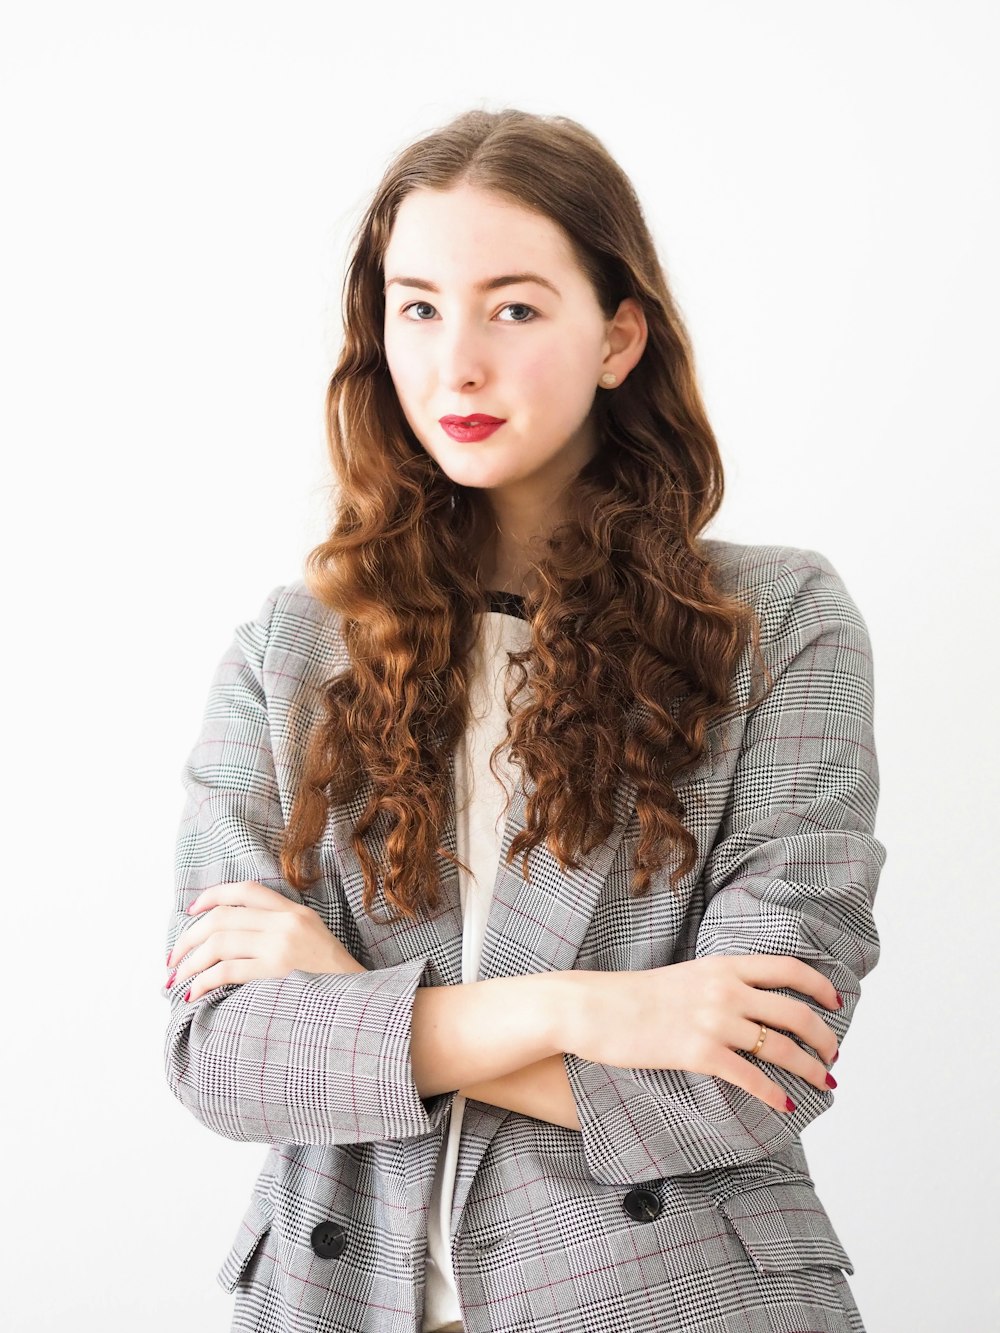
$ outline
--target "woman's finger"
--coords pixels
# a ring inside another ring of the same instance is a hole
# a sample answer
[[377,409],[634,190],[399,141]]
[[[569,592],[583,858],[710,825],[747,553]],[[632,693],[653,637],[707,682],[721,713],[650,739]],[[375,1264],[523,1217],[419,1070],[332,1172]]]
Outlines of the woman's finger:
[[169,984],[171,989],[184,984],[190,978],[222,962],[264,961],[261,955],[261,945],[267,942],[268,936],[261,930],[246,929],[215,930],[202,941],[190,949],[178,965],[173,979]]
[[216,907],[201,914],[196,921],[182,931],[175,942],[168,959],[167,966],[172,967],[193,950],[219,931],[236,926],[241,930],[253,930],[262,931],[272,929],[275,923],[271,912],[266,917],[261,909],[233,906]]
[[[755,1058],[776,1065],[826,1091],[836,1086],[823,1063],[797,1045],[795,1041],[780,1031],[765,1024],[767,1030],[763,1045],[755,1053]],[[741,1032],[733,1046],[741,1057],[753,1053],[760,1034],[760,1024],[751,1020],[745,1020],[740,1024]]]
[[187,1004],[193,1003],[209,992],[229,983],[242,983],[267,973],[262,973],[258,960],[251,958],[226,958],[206,969],[192,981],[190,987],[185,987]]
[[282,894],[256,881],[241,881],[232,883],[222,883],[210,886],[201,892],[189,905],[187,911],[192,915],[219,905],[238,905],[266,910],[294,910],[301,905],[291,901]]
[[743,1089],[767,1105],[780,1112],[787,1113],[794,1109],[794,1105],[783,1088],[768,1077],[764,1072],[735,1052],[727,1048],[719,1051],[714,1061],[711,1073]]
[[750,985],[769,988],[785,987],[813,997],[829,1009],[841,1008],[841,998],[832,982],[822,973],[801,959],[787,955],[749,954],[745,955],[732,955],[737,975]]
[[804,1001],[770,991],[749,987],[745,993],[743,1012],[745,1018],[792,1035],[806,1043],[820,1060],[832,1065],[838,1049],[838,1039],[834,1030]]

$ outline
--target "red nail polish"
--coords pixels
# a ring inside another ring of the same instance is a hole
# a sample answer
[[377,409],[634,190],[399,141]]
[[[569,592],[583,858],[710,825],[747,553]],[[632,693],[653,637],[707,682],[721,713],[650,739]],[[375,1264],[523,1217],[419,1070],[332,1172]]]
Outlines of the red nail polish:
[[786,1110],[792,1111],[796,1110],[795,1105],[792,1101],[791,1098],[786,1095]]
[[169,978],[165,984],[165,989],[170,989],[174,983],[176,979],[176,971]]
[[827,1085],[831,1088],[837,1088],[837,1083],[830,1073],[827,1073],[825,1077]]
[[839,1048],[835,1053],[835,1054],[831,1062],[831,1063],[835,1063],[839,1057]]
[[843,1000],[838,990],[837,995],[837,999],[838,1007],[843,1007]]
[[184,999],[186,1003],[189,999],[191,993],[189,988],[185,993],[184,998]]

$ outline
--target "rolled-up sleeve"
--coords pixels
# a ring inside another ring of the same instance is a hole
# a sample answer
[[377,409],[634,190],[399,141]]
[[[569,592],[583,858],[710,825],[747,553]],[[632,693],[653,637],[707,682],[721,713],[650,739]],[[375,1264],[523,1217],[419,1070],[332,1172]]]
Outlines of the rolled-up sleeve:
[[[843,1040],[859,1000],[861,980],[878,962],[880,946],[872,909],[886,850],[874,834],[879,782],[873,730],[873,661],[868,628],[836,571],[818,551],[791,552],[775,577],[761,615],[763,652],[774,686],[747,716],[722,824],[702,871],[706,905],[697,933],[695,955],[792,954],[827,976],[841,993],[844,1008],[831,1011],[812,998],[783,987],[774,991],[806,1002]],[[797,1110],[780,1113],[728,1080],[681,1070],[626,1069],[591,1063],[567,1053],[563,1059],[576,1102],[588,1168],[597,1181],[615,1185],[745,1164],[776,1153],[832,1103],[835,1095],[759,1057],[745,1056],[787,1091]]]
[[[407,1138],[432,1132],[446,1113],[451,1099],[443,1094],[423,1100],[413,1080],[410,1051],[414,995],[420,984],[434,984],[433,963],[419,956],[396,966],[347,975],[293,971],[289,975],[220,985],[191,1002],[163,987],[171,1005],[164,1048],[165,1075],[172,1092],[197,1119],[225,1138],[274,1144],[342,1144]],[[201,730],[183,770],[184,803],[176,845],[174,902],[165,939],[168,950],[191,921],[186,908],[201,891],[214,884],[256,880],[298,903],[304,899],[281,875],[279,853],[284,824],[270,739],[264,664],[273,614],[285,590],[279,587],[270,594],[256,619],[239,627],[212,680]],[[311,892],[324,894],[323,917],[353,957],[362,958],[361,940],[338,878],[326,875]]]

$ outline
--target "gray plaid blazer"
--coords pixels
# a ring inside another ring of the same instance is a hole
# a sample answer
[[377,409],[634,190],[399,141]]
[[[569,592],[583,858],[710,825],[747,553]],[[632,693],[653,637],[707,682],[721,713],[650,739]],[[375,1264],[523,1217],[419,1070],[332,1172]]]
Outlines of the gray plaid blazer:
[[[798,1109],[783,1115],[724,1079],[687,1072],[603,1065],[564,1055],[582,1129],[573,1130],[472,1100],[466,1109],[451,1220],[453,1261],[465,1326],[470,1332],[770,1333],[777,1328],[833,1333],[864,1330],[845,1275],[854,1271],[811,1180],[799,1134],[835,1097],[757,1057],[746,1056],[787,1089]],[[360,789],[351,803],[332,809],[320,847],[321,877],[306,900],[369,972],[349,975],[306,973],[222,985],[191,1004],[171,991],[164,1055],[168,1087],[198,1120],[224,1138],[269,1144],[269,1151],[216,1280],[236,1297],[232,1328],[286,1333],[419,1333],[422,1321],[428,1201],[454,1093],[420,1098],[408,1059],[415,988],[461,984],[462,919],[457,868],[443,861],[441,910],[431,919],[380,927],[362,910],[362,876],[349,837],[369,793]],[[724,585],[756,606],[775,689],[749,716],[735,709],[711,729],[707,753],[678,786],[700,855],[675,894],[659,876],[647,898],[629,897],[629,868],[639,834],[633,785],[620,787],[615,829],[574,871],[562,871],[543,843],[532,853],[530,890],[515,864],[499,866],[481,960],[481,979],[561,969],[638,970],[715,954],[766,953],[797,955],[830,977],[845,1001],[837,1012],[808,1001],[842,1040],[880,946],[871,910],[886,848],[872,835],[878,796],[870,639],[863,619],[830,561],[815,551],[704,540]],[[302,902],[280,873],[277,842],[295,792],[306,736],[319,708],[317,687],[348,663],[336,617],[299,582],[274,588],[256,619],[239,626],[215,673],[199,737],[186,764],[168,947],[190,921],[184,910],[209,885],[253,879]],[[524,787],[509,807],[502,851],[524,824]],[[735,677],[738,701],[750,690],[748,649]],[[443,842],[456,851],[454,824]]]

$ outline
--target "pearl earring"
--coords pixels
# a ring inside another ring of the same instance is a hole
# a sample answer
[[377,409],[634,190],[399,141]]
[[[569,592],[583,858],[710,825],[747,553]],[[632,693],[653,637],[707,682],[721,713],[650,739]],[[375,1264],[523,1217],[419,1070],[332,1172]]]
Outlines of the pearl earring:
[[606,386],[610,387],[617,383],[617,379],[616,375],[610,372],[607,372],[601,375],[601,383]]

